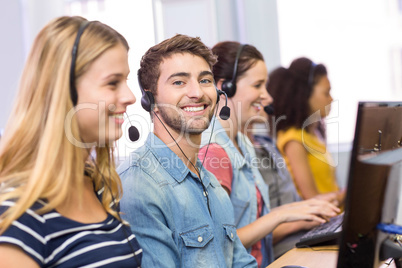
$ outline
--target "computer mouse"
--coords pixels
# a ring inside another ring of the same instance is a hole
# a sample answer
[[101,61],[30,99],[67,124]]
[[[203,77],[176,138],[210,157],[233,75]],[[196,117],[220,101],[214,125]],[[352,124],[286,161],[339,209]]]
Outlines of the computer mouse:
[[308,267],[296,265],[286,265],[281,267],[282,268],[306,268]]

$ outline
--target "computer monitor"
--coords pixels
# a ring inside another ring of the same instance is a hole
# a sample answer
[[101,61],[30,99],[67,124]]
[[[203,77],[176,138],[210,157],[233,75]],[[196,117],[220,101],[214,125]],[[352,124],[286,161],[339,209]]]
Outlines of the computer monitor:
[[351,156],[345,204],[345,212],[340,241],[337,268],[378,267],[379,261],[384,258],[381,248],[388,235],[378,230],[377,225],[383,222],[402,225],[398,220],[398,211],[402,209],[399,205],[399,195],[402,182],[401,174],[402,158],[402,102],[359,102],[358,107],[354,140]]

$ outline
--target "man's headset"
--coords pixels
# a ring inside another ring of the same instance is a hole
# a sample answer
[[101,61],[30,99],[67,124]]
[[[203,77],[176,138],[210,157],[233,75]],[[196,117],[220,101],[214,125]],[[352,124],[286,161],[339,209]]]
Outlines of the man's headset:
[[[140,89],[142,93],[141,102],[142,107],[148,112],[152,111],[155,104],[155,100],[153,95],[151,91],[145,90],[144,89],[140,80],[140,70],[138,70],[137,74],[138,82]],[[219,114],[220,118],[224,120],[227,120],[230,116],[230,109],[227,105],[227,100],[228,96],[225,92],[220,90],[215,87],[217,94],[217,102],[215,103],[218,103],[220,99],[220,95],[225,95],[225,104],[222,108]],[[134,142],[138,140],[139,138],[139,133],[138,129],[130,123],[131,125],[128,130],[129,135],[129,139]]]
[[[140,69],[137,73],[138,82],[140,89],[142,93],[141,104],[144,109],[149,112],[153,112],[155,116],[162,124],[169,135],[173,140],[184,156],[195,169],[201,182],[202,187],[205,195],[207,199],[208,210],[211,215],[210,204],[207,190],[202,181],[200,169],[195,166],[189,159],[182,149],[173,136],[169,131],[163,122],[159,117],[153,110],[153,106],[155,105],[155,100],[153,94],[149,91],[144,90],[140,78]],[[223,120],[227,120],[230,116],[230,109],[227,105],[227,97],[226,93],[220,90],[215,87],[217,94],[217,104],[219,101],[220,95],[224,94],[226,98],[225,105],[221,110],[219,115]],[[139,133],[138,129],[130,123],[131,125],[128,130],[129,134],[129,138],[132,142],[139,140]]]

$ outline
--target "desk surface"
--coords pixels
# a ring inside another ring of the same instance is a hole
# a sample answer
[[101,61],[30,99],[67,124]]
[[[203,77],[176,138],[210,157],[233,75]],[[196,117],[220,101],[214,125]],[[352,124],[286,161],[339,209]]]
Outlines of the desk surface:
[[[330,268],[336,268],[337,264],[338,252],[338,246],[323,246],[321,247],[314,247],[314,249],[308,248],[295,248],[289,251],[272,263],[266,268],[279,268],[286,265],[295,265],[304,266],[307,268],[323,268],[321,267]],[[396,268],[394,262],[391,262],[391,265],[386,264],[388,261],[384,263],[378,268]]]

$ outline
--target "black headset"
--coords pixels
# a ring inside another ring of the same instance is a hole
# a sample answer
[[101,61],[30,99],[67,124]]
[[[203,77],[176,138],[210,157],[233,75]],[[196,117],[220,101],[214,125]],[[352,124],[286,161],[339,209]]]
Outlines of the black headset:
[[[155,100],[153,95],[151,91],[147,90],[144,89],[142,85],[140,75],[141,71],[140,73],[141,68],[137,72],[137,76],[138,84],[142,94],[141,100],[141,104],[142,108],[148,112],[149,112],[153,111],[153,107],[155,104]],[[219,89],[215,87],[217,95],[217,102],[215,103],[218,103],[220,99],[220,95],[225,95],[225,104],[222,108],[219,114],[219,115],[221,119],[226,120],[230,117],[230,109],[227,105],[228,94],[224,91],[220,90]],[[139,132],[137,128],[131,124],[131,120],[130,123],[131,125],[128,130],[129,135],[129,139],[133,142],[137,141],[139,138]],[[235,67],[237,70],[237,63]],[[240,54],[241,51],[237,53]]]
[[[140,77],[140,68],[137,73],[138,84],[140,89],[142,93],[141,102],[142,108],[148,112],[151,112],[155,103],[155,100],[153,95],[152,92],[143,88]],[[227,105],[227,101],[228,97],[226,93],[225,92],[220,90],[215,87],[217,95],[217,102],[215,103],[218,103],[220,99],[220,95],[225,95],[225,104],[222,108],[219,115],[221,119],[226,120],[230,117],[230,109]],[[132,142],[134,142],[138,140],[140,135],[138,129],[134,126],[132,124],[130,120],[130,125],[131,125],[128,130],[129,138]]]
[[227,79],[222,82],[222,90],[226,93],[228,98],[230,98],[234,96],[236,92],[236,86],[237,72],[239,61],[242,51],[245,46],[245,44],[241,44],[238,49],[237,52],[235,60],[232,78],[231,80]]
[[[234,96],[236,92],[237,86],[236,87],[237,71],[240,57],[243,49],[246,45],[247,44],[241,44],[238,49],[236,55],[236,56],[232,78],[231,80],[227,79],[222,82],[222,89],[226,94],[227,97],[230,98]],[[272,104],[265,106],[264,107],[264,111],[269,115],[273,115],[274,113],[274,109]]]
[[[140,70],[138,70],[137,74],[138,82],[140,89],[142,93],[141,102],[142,107],[148,112],[152,112],[151,111],[153,107],[152,107],[155,103],[154,97],[151,91],[147,90],[148,91],[144,90],[144,89],[140,80]],[[220,117],[225,120],[229,119],[230,113],[230,109],[228,114],[225,112],[223,112],[223,116],[222,117],[222,112],[226,106],[228,108],[226,104],[225,105],[221,110]],[[228,95],[224,92],[220,90],[215,87],[217,94],[217,102],[215,103],[218,103],[220,99],[220,95],[224,94],[226,96]]]
[[138,84],[142,94],[141,100],[141,104],[144,110],[148,111],[146,112],[151,112],[152,108],[155,103],[154,97],[151,91],[145,91],[143,87],[140,78],[140,68],[137,72],[137,74]]
[[[207,198],[207,205],[210,215],[212,215],[211,212],[209,198],[207,190],[202,181],[200,169],[195,166],[190,160],[184,152],[178,143],[154,110],[153,109],[154,103],[155,105],[155,100],[153,95],[151,91],[147,90],[147,91],[143,88],[140,77],[140,68],[137,73],[138,82],[142,95],[141,100],[141,104],[144,109],[149,112],[153,112],[155,116],[160,122],[163,126],[169,135],[176,144],[184,156],[195,169],[201,182],[205,197]],[[129,137],[131,141],[135,141],[139,139],[138,130],[135,126],[131,125],[129,128]],[[229,118],[230,114],[230,109],[225,105],[222,109],[220,115],[223,113],[223,116]],[[220,94],[227,94],[219,90],[215,87],[217,94],[217,102],[218,104]],[[227,110],[224,109],[226,106]],[[228,114],[225,113],[229,112]]]
[[73,105],[73,106],[77,106],[78,96],[77,90],[75,84],[75,68],[79,42],[82,34],[90,22],[88,21],[83,21],[80,25],[79,29],[77,33],[76,39],[75,39],[72,51],[72,55],[70,71],[70,95]]

